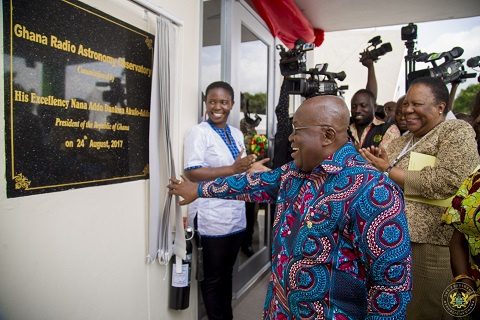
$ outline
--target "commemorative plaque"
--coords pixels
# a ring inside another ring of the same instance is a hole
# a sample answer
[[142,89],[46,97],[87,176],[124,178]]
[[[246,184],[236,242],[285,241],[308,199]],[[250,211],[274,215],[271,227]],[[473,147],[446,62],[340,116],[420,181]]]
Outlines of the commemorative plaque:
[[16,197],[83,187],[123,182],[148,178],[148,137],[154,36],[80,2],[72,0],[3,0],[4,29],[5,137],[7,197]]

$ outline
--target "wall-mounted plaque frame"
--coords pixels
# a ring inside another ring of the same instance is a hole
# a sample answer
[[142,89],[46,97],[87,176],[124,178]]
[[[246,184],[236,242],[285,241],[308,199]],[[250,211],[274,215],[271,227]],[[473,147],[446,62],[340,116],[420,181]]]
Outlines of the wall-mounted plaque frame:
[[5,129],[7,197],[16,197],[83,187],[116,183],[148,178],[148,134],[150,110],[150,98],[154,36],[146,32],[75,0],[3,0],[4,33]]

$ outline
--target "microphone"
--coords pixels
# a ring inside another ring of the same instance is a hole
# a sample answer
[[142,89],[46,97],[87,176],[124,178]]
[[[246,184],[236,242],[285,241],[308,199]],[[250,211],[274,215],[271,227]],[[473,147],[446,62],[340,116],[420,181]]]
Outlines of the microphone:
[[473,68],[480,66],[479,61],[480,63],[480,56],[475,56],[477,57],[473,57],[467,60],[467,65],[468,67]]

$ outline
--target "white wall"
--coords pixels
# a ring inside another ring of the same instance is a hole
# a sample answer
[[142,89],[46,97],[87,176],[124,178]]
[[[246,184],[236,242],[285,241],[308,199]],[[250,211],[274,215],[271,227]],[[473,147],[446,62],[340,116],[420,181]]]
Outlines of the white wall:
[[323,44],[314,50],[314,63],[328,63],[328,71],[335,72],[345,71],[346,75],[345,81],[337,81],[338,86],[348,85],[349,87],[344,96],[348,106],[350,107],[351,99],[356,91],[365,87],[367,82],[367,68],[362,65],[359,61],[360,54],[367,46],[369,40],[380,34],[383,43],[391,42],[392,47],[392,51],[385,54],[374,64],[378,86],[378,91],[377,104],[383,104],[392,100],[396,101],[405,92],[399,92],[405,87],[399,88],[397,83],[402,66],[402,62],[404,58],[405,46],[401,39],[401,35],[400,26],[397,30],[382,30],[373,28],[360,30],[329,32],[325,33],[325,39]]
[[[0,319],[17,320],[77,320],[98,319],[102,320],[185,319],[196,319],[197,308],[196,295],[191,295],[190,308],[185,311],[173,311],[168,309],[168,275],[165,268],[157,263],[150,265],[146,263],[148,231],[148,180],[79,189],[10,199],[6,199],[5,164],[5,125],[4,86],[1,78],[0,130],[2,134],[0,141],[0,170],[2,178],[0,185]],[[184,21],[184,26],[180,28],[179,61],[177,100],[177,109],[172,110],[174,121],[172,125],[174,155],[177,160],[177,169],[181,169],[183,136],[187,129],[197,122],[200,0],[151,0],[157,5]],[[85,3],[147,31],[154,34],[154,16],[150,14],[148,22],[143,20],[143,10],[128,0],[84,0]],[[191,292],[197,292],[194,284]]]

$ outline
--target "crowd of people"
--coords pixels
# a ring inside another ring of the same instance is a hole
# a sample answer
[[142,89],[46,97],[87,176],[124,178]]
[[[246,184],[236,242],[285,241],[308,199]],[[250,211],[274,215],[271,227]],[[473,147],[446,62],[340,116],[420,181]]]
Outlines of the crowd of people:
[[441,79],[427,77],[415,80],[409,88],[403,103],[403,114],[407,122],[408,133],[393,141],[386,149],[375,147],[360,149],[362,156],[387,175],[403,189],[406,206],[406,213],[411,237],[412,257],[413,262],[412,269],[414,288],[412,292],[412,299],[407,310],[407,319],[449,319],[449,315],[442,306],[442,293],[451,282],[452,276],[450,265],[449,243],[452,236],[453,229],[441,225],[441,216],[445,208],[441,201],[450,198],[457,190],[463,181],[475,168],[479,161],[474,132],[469,124],[461,120],[453,120],[445,121],[445,112],[449,98],[449,91]]
[[[444,290],[453,283],[465,283],[480,295],[480,164],[478,139],[480,135],[480,92],[468,121],[459,119],[448,120],[450,93],[442,79],[429,77],[419,78],[411,83],[405,95],[384,105],[383,117],[379,117],[376,100],[377,90],[373,61],[367,59],[361,62],[368,68],[367,86],[352,96],[350,111],[343,99],[333,96],[319,96],[306,99],[294,113],[292,132],[289,137],[293,160],[271,170],[264,165],[269,159],[257,160],[254,154],[246,154],[242,131],[227,125],[228,114],[233,107],[233,88],[226,82],[214,82],[207,87],[205,105],[209,119],[192,128],[185,137],[185,159],[182,180],[172,179],[168,187],[171,194],[182,197],[180,204],[189,204],[188,223],[200,232],[204,253],[205,280],[201,282],[201,291],[209,319],[232,319],[232,268],[246,233],[245,203],[267,203],[276,204],[272,229],[271,274],[263,312],[263,319],[300,319],[307,318],[342,319],[453,319],[445,307]],[[480,301],[470,317],[480,317]],[[475,294],[464,303],[477,300]]]

